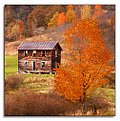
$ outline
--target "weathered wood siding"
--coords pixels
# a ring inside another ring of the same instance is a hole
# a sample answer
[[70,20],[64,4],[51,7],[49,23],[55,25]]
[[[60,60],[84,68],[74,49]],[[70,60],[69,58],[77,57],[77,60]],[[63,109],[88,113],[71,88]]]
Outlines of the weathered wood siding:
[[[43,72],[53,72],[53,68],[55,68],[55,64],[56,62],[60,64],[61,56],[61,51],[58,46],[54,46],[56,47],[52,50],[36,50],[36,54],[34,56],[33,53],[34,50],[28,50],[27,49],[28,53],[26,56],[25,53],[26,50],[18,50],[18,67],[19,71],[30,72],[40,73]],[[45,51],[45,56],[42,56],[42,51]],[[42,62],[45,62],[45,67],[42,67]],[[55,57],[55,52],[57,49],[57,57]],[[35,63],[35,70],[33,67],[34,64],[32,63]]]
[[[36,71],[37,72],[47,71],[51,71],[51,60],[45,61],[44,60],[45,64],[45,67],[42,67],[41,62],[42,61],[38,58],[39,59],[33,59],[31,58],[30,60],[30,58],[26,60],[25,58],[20,60],[19,61],[19,70],[22,70],[26,72]],[[35,70],[33,70],[33,62],[35,62]],[[25,62],[27,62],[27,66],[25,66]]]
[[[61,62],[61,51],[56,45],[54,49],[52,52],[52,63],[51,68],[52,66],[52,72],[53,70],[55,67],[55,65],[56,61],[59,65]],[[57,49],[57,57],[55,56],[55,52]]]
[[[46,51],[46,52],[45,56],[42,56],[42,51],[39,50],[38,52],[37,50],[35,56],[33,56],[33,51],[29,50],[28,53],[29,54],[25,56],[25,51],[18,51],[18,66],[19,70],[21,70],[27,72],[35,71],[38,72],[47,71],[51,71],[51,51]],[[33,70],[33,62],[35,62],[35,70]],[[42,67],[42,62],[45,62],[45,67]],[[25,66],[25,64],[27,61],[27,66]]]
[[23,59],[21,58],[25,57],[25,51],[21,50],[19,50],[18,53],[18,60]]

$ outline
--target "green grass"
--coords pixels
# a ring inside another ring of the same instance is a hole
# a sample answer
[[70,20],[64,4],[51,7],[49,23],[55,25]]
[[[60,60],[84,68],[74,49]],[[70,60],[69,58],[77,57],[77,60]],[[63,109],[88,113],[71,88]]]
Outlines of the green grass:
[[102,87],[99,88],[93,92],[93,95],[99,96],[103,96],[105,99],[111,103],[115,103],[115,89],[109,88],[104,87],[106,88],[100,88]]
[[115,103],[115,90],[113,89],[104,88],[101,90],[103,90],[105,97],[109,102],[114,103]]
[[106,87],[108,88],[104,87],[104,88],[101,87],[99,88],[92,93],[91,95],[94,97],[98,97],[100,99],[101,98],[102,100],[102,97],[107,104],[108,102],[109,107],[108,105],[108,110],[106,111],[102,110],[101,114],[102,112],[102,115],[109,116],[114,116],[115,114],[115,89],[111,88]]
[[13,56],[8,55],[6,56],[5,57],[5,77],[6,79],[8,75],[14,73],[16,73],[18,70],[17,55]]
[[112,115],[110,116],[115,115],[115,89],[113,89],[103,88],[102,90],[104,93],[104,97],[108,102],[110,104],[109,111],[105,112],[104,116],[105,115],[110,115],[108,116]]
[[26,78],[30,78],[39,77],[42,79],[53,78],[54,76],[54,74],[34,74],[28,73],[24,75]]

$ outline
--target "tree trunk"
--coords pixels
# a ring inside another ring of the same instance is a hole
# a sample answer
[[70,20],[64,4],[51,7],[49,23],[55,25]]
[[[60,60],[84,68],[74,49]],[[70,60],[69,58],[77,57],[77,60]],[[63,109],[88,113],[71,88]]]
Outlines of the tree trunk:
[[97,109],[95,105],[94,106],[92,110],[92,114],[94,115],[97,115]]
[[83,115],[87,115],[87,109],[86,102],[85,100],[82,104],[82,113]]
[[87,107],[86,103],[87,105],[86,98],[86,93],[85,90],[83,94],[82,107],[82,113],[83,115],[87,115]]

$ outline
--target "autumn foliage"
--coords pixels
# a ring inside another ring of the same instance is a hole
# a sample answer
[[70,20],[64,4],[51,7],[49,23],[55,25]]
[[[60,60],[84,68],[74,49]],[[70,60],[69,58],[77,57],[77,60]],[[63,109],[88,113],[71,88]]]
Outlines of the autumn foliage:
[[89,5],[85,5],[81,7],[81,18],[84,19],[90,19],[91,17],[91,6]]
[[48,28],[52,27],[56,27],[57,25],[58,16],[59,16],[58,12],[56,12],[53,16],[53,18],[51,18],[49,23],[48,24]]
[[64,12],[58,13],[57,11],[50,20],[48,24],[48,28],[53,27],[57,27],[57,26],[65,24],[65,22],[71,23],[75,21],[76,17],[76,15],[73,9],[73,6],[72,5],[68,5],[67,7],[67,11],[65,16]]
[[65,12],[60,13],[56,12],[50,20],[50,22],[48,24],[48,28],[52,27],[56,27],[60,25],[63,25],[66,21],[66,17],[64,13]]
[[93,16],[94,19],[96,19],[102,16],[103,12],[102,5],[96,5],[95,8]]
[[25,26],[23,21],[18,19],[14,21],[9,24],[5,29],[5,36],[6,38],[15,40],[20,39],[24,37]]
[[75,21],[76,17],[76,15],[73,9],[73,6],[72,5],[68,5],[67,7],[67,11],[65,16],[64,12],[58,13],[57,11],[50,20],[48,24],[48,28],[53,27],[57,27],[57,26],[65,24],[65,22],[71,23]]
[[112,56],[111,51],[107,48],[103,39],[102,36],[101,32],[98,25],[96,21],[85,19],[87,20],[80,20],[76,21],[72,27],[70,29],[65,32],[66,42],[66,46],[68,49],[67,59],[67,63],[63,65],[58,65],[60,66],[56,70],[57,75],[55,77],[55,88],[57,92],[58,92],[66,98],[71,100],[72,101],[77,101],[79,100],[84,101],[89,93],[90,93],[99,87],[103,85],[108,83],[108,80],[104,77],[108,74],[109,74],[112,69],[110,65],[110,63]]
[[64,13],[63,12],[59,14],[57,22],[57,25],[61,25],[65,23],[66,19],[66,17]]
[[73,11],[73,6],[72,5],[68,5],[67,7],[66,18],[66,22],[70,23],[74,22],[75,18],[76,20],[76,15],[74,9]]
[[[24,36],[27,37],[35,36],[34,32],[43,26],[45,30],[46,29],[52,27],[58,27],[59,25],[63,25],[64,27],[64,23],[66,26],[68,23],[72,24],[75,20],[79,18],[84,19],[94,19],[92,18],[99,20],[100,25],[102,25],[106,22],[108,22],[109,25],[113,23],[109,23],[114,21],[113,10],[115,13],[115,6],[113,5],[102,5],[98,4],[96,5],[28,5],[5,5],[4,8],[4,15],[5,31],[5,41],[14,41],[20,39],[24,32]],[[24,22],[24,31],[21,35],[19,32],[19,25],[14,21],[19,20]],[[55,16],[56,12],[58,12],[57,21]],[[110,41],[114,39],[115,38],[111,38]],[[111,21],[110,21],[112,18],[113,15],[113,20]],[[105,30],[106,29],[107,31],[107,28],[103,29]],[[108,31],[104,32],[107,33],[107,32]],[[41,34],[40,32],[39,35]],[[113,26],[114,28],[114,25]]]

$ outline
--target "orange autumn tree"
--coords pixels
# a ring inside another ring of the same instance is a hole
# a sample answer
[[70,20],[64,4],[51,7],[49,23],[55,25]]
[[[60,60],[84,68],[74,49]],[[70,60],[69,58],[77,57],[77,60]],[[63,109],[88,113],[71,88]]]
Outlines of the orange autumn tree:
[[64,13],[64,12],[60,13],[59,12],[57,23],[57,25],[61,25],[65,23],[66,19],[66,17]]
[[76,17],[75,11],[73,10],[73,6],[72,5],[68,5],[67,7],[66,18],[66,22],[71,23],[75,21]]
[[59,91],[59,94],[72,101],[78,101],[80,100],[84,102],[88,94],[92,91],[103,85],[108,83],[108,80],[104,77],[108,74],[109,74],[112,69],[110,63],[112,56],[112,55],[111,51],[107,48],[105,43],[102,37],[102,34],[98,26],[97,22],[96,22],[92,20],[87,20],[83,19],[85,20],[80,20],[76,21],[72,27],[68,30],[65,32],[66,42],[66,47],[68,48],[67,55],[67,62],[63,65],[59,65],[59,68],[56,69],[56,75],[54,80],[55,84],[55,88],[58,93]]
[[94,10],[93,19],[98,19],[101,15],[102,17],[103,12],[102,5],[98,5],[100,4],[96,5]]

